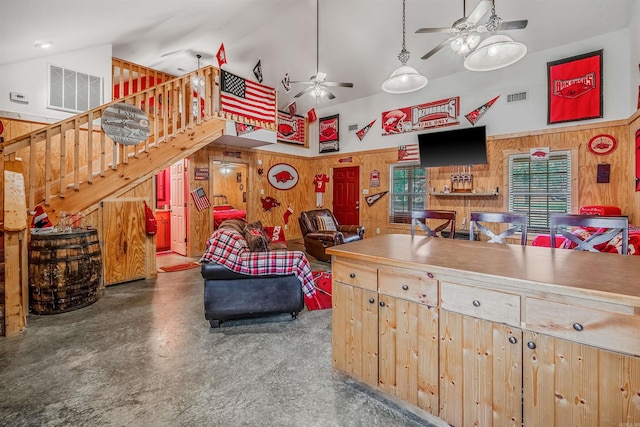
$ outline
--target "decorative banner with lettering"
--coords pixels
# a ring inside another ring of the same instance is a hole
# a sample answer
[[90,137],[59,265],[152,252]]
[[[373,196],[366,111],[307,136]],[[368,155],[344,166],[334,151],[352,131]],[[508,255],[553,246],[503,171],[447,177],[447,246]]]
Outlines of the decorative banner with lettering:
[[367,202],[368,206],[371,206],[379,200],[386,194],[388,193],[388,191],[384,191],[376,194],[371,195],[366,197],[365,200]]
[[465,116],[469,122],[474,126],[477,122],[487,111],[495,102],[500,96],[500,95],[497,96],[480,107],[472,111]]
[[603,77],[602,73],[603,65],[602,59],[603,49],[585,54],[547,63],[548,75],[548,124],[552,124],[573,121],[584,120],[603,117],[603,106],[602,87]]
[[235,122],[235,125],[237,136],[239,136],[261,129],[261,127],[243,123]]
[[330,116],[319,119],[319,152],[322,153],[324,152],[339,151],[339,114]]
[[288,143],[306,146],[307,145],[308,123],[304,117],[298,116],[291,116],[286,112],[278,111],[278,118],[277,137],[278,141]]
[[459,125],[460,103],[460,97],[454,97],[429,103],[388,111],[382,113],[382,136],[410,132],[455,125]]
[[356,134],[361,142],[363,139],[366,135],[373,125],[375,123],[376,119],[375,119],[363,128],[357,131]]
[[132,105],[124,103],[117,103],[106,108],[102,114],[101,123],[102,128],[107,136],[117,143],[124,145],[136,145],[147,139],[150,134],[150,123],[148,118],[142,110]]

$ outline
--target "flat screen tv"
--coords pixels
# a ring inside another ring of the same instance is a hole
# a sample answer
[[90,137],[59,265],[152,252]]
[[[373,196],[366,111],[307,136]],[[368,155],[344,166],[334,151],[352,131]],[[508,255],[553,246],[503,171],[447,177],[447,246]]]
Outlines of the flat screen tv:
[[447,131],[443,131],[420,134],[418,135],[420,163],[421,167],[465,166],[468,165],[487,164],[486,133],[486,126],[472,127]]

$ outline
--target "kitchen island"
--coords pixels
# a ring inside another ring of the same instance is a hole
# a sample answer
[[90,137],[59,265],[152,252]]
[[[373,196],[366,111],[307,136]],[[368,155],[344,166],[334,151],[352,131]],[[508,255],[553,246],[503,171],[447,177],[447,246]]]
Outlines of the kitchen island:
[[333,288],[333,367],[426,417],[435,416],[454,426],[478,425],[483,426],[627,426],[640,425],[640,263],[638,257],[526,246],[490,244],[483,242],[401,235],[383,235],[326,249],[332,256]]

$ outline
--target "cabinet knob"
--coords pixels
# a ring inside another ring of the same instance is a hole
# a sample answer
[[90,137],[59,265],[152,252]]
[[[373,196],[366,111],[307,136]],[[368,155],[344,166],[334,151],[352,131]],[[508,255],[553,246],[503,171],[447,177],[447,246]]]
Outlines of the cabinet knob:
[[355,273],[350,273],[350,275],[349,275],[352,279],[356,277]]
[[534,349],[536,348],[536,344],[532,341],[530,341],[527,343],[527,347],[530,349]]
[[373,304],[374,302],[375,304],[375,299],[374,298],[370,298],[369,301],[369,303]]
[[516,344],[518,341],[516,337],[512,336],[511,335],[508,339],[509,343],[514,344]]
[[479,307],[481,305],[479,300],[473,300],[472,304],[474,305],[472,306]]
[[430,278],[434,278],[434,274],[429,272],[428,271],[427,276]]
[[384,307],[385,305],[386,304],[382,301],[379,303],[380,307]]
[[406,291],[407,290],[409,289],[408,285],[404,284],[406,285],[402,285],[402,289]]
[[585,328],[582,327],[584,326],[579,323],[574,323],[573,325],[573,329],[577,331],[581,331]]

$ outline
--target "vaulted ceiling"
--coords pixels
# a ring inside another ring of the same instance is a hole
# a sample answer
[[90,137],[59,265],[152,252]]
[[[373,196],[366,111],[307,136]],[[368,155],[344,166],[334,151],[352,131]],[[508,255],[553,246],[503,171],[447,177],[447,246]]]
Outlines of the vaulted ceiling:
[[[261,59],[265,84],[278,88],[280,108],[284,106],[305,86],[293,84],[290,93],[285,93],[280,82],[286,72],[292,80],[307,80],[319,70],[327,74],[327,80],[355,83],[353,88],[332,88],[337,99],[317,101],[306,95],[298,99],[300,109],[324,106],[380,93],[380,85],[400,63],[397,56],[402,46],[402,0],[319,0],[319,20],[316,15],[316,0],[37,0],[2,0],[2,20],[0,27],[0,65],[112,43],[114,56],[177,75],[194,70],[198,64],[197,54],[201,55],[200,65],[216,65],[215,54],[222,42],[225,46],[229,63],[223,68],[247,78],[253,78],[252,68]],[[527,45],[529,53],[581,40],[627,27],[633,0],[495,0],[496,13],[504,20],[529,19],[527,29],[502,32]],[[425,61],[419,58],[447,38],[447,33],[415,34],[416,29],[423,27],[449,27],[464,14],[469,15],[480,0],[406,0],[406,48],[412,53],[408,63],[430,79],[464,71],[463,59],[446,47]],[[38,41],[54,40],[54,46],[48,50],[36,49],[33,44]]]

